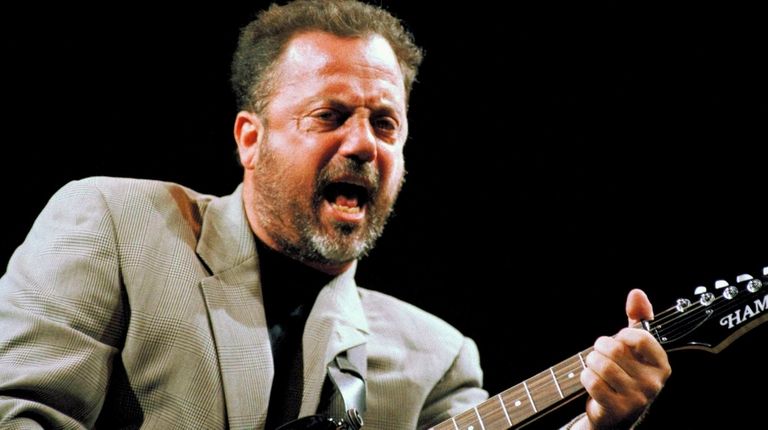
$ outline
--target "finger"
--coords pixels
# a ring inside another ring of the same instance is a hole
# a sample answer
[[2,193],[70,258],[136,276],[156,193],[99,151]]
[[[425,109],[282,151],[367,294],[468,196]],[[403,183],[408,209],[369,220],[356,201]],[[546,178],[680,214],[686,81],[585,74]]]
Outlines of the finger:
[[[617,395],[612,390],[604,386],[598,375],[589,369],[584,369],[580,378],[582,384],[589,394],[586,407],[587,416],[592,423],[601,422],[605,421],[608,412],[601,402],[604,402],[607,397]],[[595,394],[601,400],[599,401],[595,399]]]
[[[593,371],[606,384],[614,391],[620,393],[625,391],[626,387],[632,387],[632,378],[618,363],[600,352],[597,348],[588,354],[585,360],[587,367]],[[602,338],[595,342],[599,344]],[[613,340],[605,340],[608,342]]]
[[616,392],[600,375],[591,368],[586,368],[580,375],[581,382],[589,394],[587,405],[587,414],[591,422],[601,427],[612,428],[615,423],[626,421],[634,421],[633,417],[637,416],[649,399],[641,393],[631,389],[625,393]]
[[620,410],[623,406],[620,400],[620,395],[613,390],[594,370],[587,368],[580,375],[581,382],[589,394],[586,410],[589,420],[593,423],[609,424],[616,421],[615,414],[621,414]]
[[628,295],[626,305],[626,312],[628,319],[629,326],[631,327],[643,320],[649,320],[653,319],[653,311],[652,306],[646,294],[641,289],[633,289]]
[[618,338],[604,336],[597,339],[594,345],[594,350],[615,363],[632,379],[643,372],[644,368],[641,363],[639,363],[630,349],[631,347],[625,344]]
[[666,352],[656,339],[647,331],[640,329],[627,328],[621,330],[613,339],[617,342],[625,346],[626,350],[630,352],[634,358],[641,363],[656,367],[668,367],[669,365]]

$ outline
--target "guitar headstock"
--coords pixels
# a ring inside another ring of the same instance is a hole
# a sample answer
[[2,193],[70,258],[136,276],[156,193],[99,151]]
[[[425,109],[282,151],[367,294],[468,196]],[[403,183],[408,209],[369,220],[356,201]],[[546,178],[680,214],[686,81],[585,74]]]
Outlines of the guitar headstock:
[[759,275],[754,276],[747,274],[739,275],[732,284],[725,280],[717,280],[712,287],[698,286],[691,297],[678,299],[676,305],[658,314],[654,320],[645,322],[644,326],[668,351],[682,349],[701,349],[714,353],[718,353],[739,337],[759,325],[768,320],[768,267],[764,267]]

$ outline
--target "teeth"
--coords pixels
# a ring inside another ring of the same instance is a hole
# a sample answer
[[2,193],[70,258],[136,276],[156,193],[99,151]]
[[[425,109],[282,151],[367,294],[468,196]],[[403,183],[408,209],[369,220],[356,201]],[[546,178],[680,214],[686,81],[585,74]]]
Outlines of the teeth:
[[339,205],[335,203],[331,203],[331,206],[335,209],[345,213],[354,214],[360,213],[360,207],[356,206],[354,207],[350,207]]

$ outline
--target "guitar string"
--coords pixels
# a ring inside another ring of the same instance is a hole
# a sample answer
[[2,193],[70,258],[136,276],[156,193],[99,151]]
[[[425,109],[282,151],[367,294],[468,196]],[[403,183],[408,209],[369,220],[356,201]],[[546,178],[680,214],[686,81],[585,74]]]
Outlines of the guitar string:
[[728,299],[721,296],[717,297],[714,302],[709,305],[705,305],[698,301],[690,307],[681,312],[675,307],[669,309],[673,312],[673,317],[659,321],[662,323],[668,323],[681,318],[692,316],[696,316],[696,312],[709,309],[716,310],[720,310],[723,306],[734,305],[741,306],[755,297],[757,293],[742,293],[731,299]]
[[[554,402],[544,405],[544,408],[548,408],[573,395],[585,389],[579,379],[571,377],[567,379],[558,378],[558,383],[565,388],[564,398],[561,398],[557,393],[553,380],[548,375],[547,371],[543,371],[538,374],[526,380],[529,390],[532,394],[538,391],[542,391],[543,386],[551,385],[552,388],[547,388],[546,391],[551,392],[553,396],[557,396]],[[583,368],[577,354],[551,367],[557,375],[567,375],[571,373],[578,374]],[[519,400],[522,404],[528,401],[523,382],[498,394],[505,400],[505,407],[507,407],[507,398],[514,394],[512,403]],[[519,422],[525,418],[534,414],[534,410],[520,410],[517,406],[513,409],[507,409],[509,416]],[[591,347],[579,353],[585,356],[594,349]]]
[[755,297],[753,294],[743,294],[730,300],[719,296],[713,303],[707,306],[697,302],[697,304],[681,312],[675,308],[670,308],[674,313],[673,317],[664,318],[658,321],[655,320],[650,322],[651,330],[656,332],[660,337],[675,338],[680,334],[687,332],[691,327],[702,323],[703,319],[703,313],[710,311],[713,313],[722,313],[723,308],[740,308]]
[[682,312],[672,307],[673,314],[671,317],[662,319],[658,321],[651,321],[650,328],[661,336],[662,335],[669,337],[678,330],[687,330],[690,325],[695,325],[701,323],[703,314],[710,310],[714,312],[721,310],[722,307],[734,304],[734,301],[728,301],[722,298],[718,298],[715,302],[707,306],[697,303],[694,307],[686,309]]
[[[753,293],[749,295],[743,294],[729,300],[721,296],[715,298],[714,302],[709,305],[705,305],[697,301],[681,312],[674,306],[659,312],[654,320],[649,321],[650,330],[655,330],[662,336],[660,332],[664,330],[664,335],[671,337],[673,333],[688,329],[684,326],[700,323],[700,319],[696,319],[701,310],[711,310],[715,312],[722,308],[735,305],[739,307],[753,297]],[[556,373],[572,372],[583,369],[581,360],[575,360],[578,354],[553,366],[553,369],[557,368]],[[542,375],[548,371],[544,371],[526,380],[526,384],[532,382],[528,387],[531,391],[541,390],[545,386],[550,385],[554,386],[554,382],[548,377]],[[524,394],[524,385],[521,383],[506,390],[489,399],[487,402],[495,401],[495,397],[499,396],[503,399],[513,393]],[[508,410],[505,400],[504,406],[511,417],[521,415],[525,417],[532,415],[534,411],[526,412],[518,409]],[[566,398],[584,389],[579,379],[575,379],[576,390],[568,394]],[[557,398],[548,407],[560,402],[563,398]],[[580,353],[585,355],[589,353],[593,348],[591,347]],[[566,367],[556,368],[565,363]],[[667,326],[673,324],[671,329]],[[566,382],[571,382],[569,378]]]
[[[703,306],[709,308],[713,308],[714,303],[707,305],[703,305],[700,301],[696,301],[691,304],[692,307],[686,308],[684,312],[680,312],[675,305],[659,313],[653,321],[648,321],[653,325],[659,325],[670,322],[666,315],[671,315],[673,320],[682,316],[686,316],[696,312],[698,310]],[[722,302],[722,295],[715,298],[715,302]],[[735,298],[739,301],[743,301],[743,295],[739,295]],[[732,300],[728,300],[729,304]]]
[[[681,316],[675,307],[671,307],[659,313],[655,319],[650,321],[652,330],[655,325],[670,324],[684,318],[688,317],[691,313]],[[552,367],[557,369],[555,373],[582,371],[583,367],[580,360],[576,360],[578,354]],[[541,376],[544,372],[540,373],[526,380],[531,391],[537,391],[541,386],[548,385],[553,385],[549,391],[554,391],[554,384],[550,378]],[[521,402],[526,399],[519,399],[524,394],[524,385],[521,383],[501,393],[502,398],[511,394],[515,395]],[[523,416],[528,416],[528,412],[515,408],[510,412],[511,416],[516,417],[522,413]],[[577,379],[577,388],[574,393],[583,389],[580,380]],[[581,353],[585,357],[593,348],[591,347]],[[566,367],[558,368],[563,365],[564,363]],[[694,311],[698,309],[691,309]]]
[[[739,307],[744,303],[752,299],[754,295],[745,295],[743,294],[730,300],[721,297],[717,297],[714,302],[709,305],[704,305],[699,302],[694,303],[682,313],[675,307],[671,307],[659,313],[657,318],[649,322],[651,330],[656,330],[661,335],[672,337],[671,335],[682,330],[688,331],[691,325],[698,325],[701,321],[700,317],[701,311],[711,310],[714,312],[720,311],[724,308],[729,307]],[[575,368],[582,368],[581,363],[574,360],[576,356],[571,358],[552,367],[554,368],[563,364],[576,363]],[[528,380],[529,381],[541,380],[546,382],[549,378],[542,376],[547,371],[543,371]],[[593,348],[590,348],[582,353],[587,354]],[[558,368],[558,373],[562,370]]]
[[[685,312],[680,312],[675,305],[657,314],[654,320],[649,321],[652,325],[654,324],[661,325],[659,324],[671,322],[666,315],[671,315],[673,320],[680,317],[682,315],[689,315],[704,306],[701,302],[697,300],[692,303],[693,308],[689,308],[685,309]],[[743,301],[743,295],[737,295],[737,300]],[[713,308],[714,303],[705,306],[708,308]],[[718,296],[715,301],[721,301],[722,296]],[[743,292],[745,288],[741,288],[738,292]],[[733,300],[733,299],[726,301],[730,304]]]
[[[711,310],[716,312],[726,307],[739,307],[753,297],[752,295],[741,295],[729,300],[722,297],[717,297],[714,302],[707,306],[698,302],[681,312],[675,307],[671,307],[659,313],[656,319],[649,321],[651,330],[656,329],[664,334],[659,333],[660,337],[664,335],[671,337],[676,331],[687,330],[686,326],[699,324],[701,311]],[[541,376],[546,372],[541,372],[525,381],[530,382],[528,386],[531,392],[540,391],[547,385],[555,386],[551,379]],[[558,368],[556,373],[583,369],[581,361],[575,361],[578,354],[552,367],[554,368],[564,364],[565,368]],[[514,417],[517,423],[519,415],[525,418],[536,413],[532,410],[528,411],[515,409],[510,412],[510,417]],[[519,384],[500,394],[503,398],[505,394],[509,394],[516,391],[520,394],[522,384]],[[578,379],[576,379],[576,389],[569,396],[585,389]],[[557,398],[552,402],[544,407],[548,407],[556,404],[563,399]],[[581,353],[588,353],[592,348]],[[552,392],[554,387],[547,390]]]
[[[698,302],[681,312],[675,307],[671,307],[659,313],[656,319],[649,321],[651,330],[657,329],[661,336],[666,336],[674,338],[672,334],[683,330],[687,331],[691,325],[696,325],[700,323],[700,316],[703,311],[711,310],[717,312],[728,307],[739,307],[753,298],[755,293],[750,294],[742,294],[730,300],[721,296],[717,297],[714,302],[709,305],[704,305]],[[542,376],[545,372],[540,373],[525,381],[530,382],[528,386],[531,391],[546,389],[553,393],[554,382],[549,378]],[[566,372],[581,371],[583,367],[580,360],[575,360],[578,354],[552,367],[557,375]],[[585,389],[579,379],[575,379],[576,385],[568,388],[569,394],[566,398]],[[533,411],[523,411],[515,409],[509,412],[511,417],[518,418],[521,414],[523,418],[533,415]],[[510,394],[515,391],[521,395],[522,384],[519,384],[500,394],[503,398],[505,394]],[[545,407],[552,406],[565,399],[555,397],[555,400]],[[589,348],[581,353],[587,355],[594,348]],[[546,388],[549,384],[552,388]]]
[[[671,307],[659,313],[656,319],[649,321],[651,331],[656,330],[660,337],[664,336],[673,337],[672,334],[683,330],[687,331],[689,326],[699,324],[701,311],[711,310],[715,313],[725,307],[734,307],[750,300],[754,296],[742,294],[730,300],[721,296],[716,298],[714,302],[707,306],[697,302],[681,312],[675,307]],[[554,381],[543,371],[515,386],[499,394],[503,398],[515,393],[516,401],[523,403],[528,400],[524,390],[526,386],[531,393],[541,392],[545,387],[554,397]],[[553,366],[553,369],[557,368],[556,373],[579,371],[583,369],[581,360],[576,360],[577,355]],[[504,406],[511,417],[518,423],[520,417],[525,418],[536,413],[533,409],[529,410],[523,410],[516,408],[509,410],[505,402]],[[584,389],[579,379],[575,379],[576,390],[569,394],[569,396]],[[546,407],[556,404],[563,399],[555,397],[555,400],[549,403]],[[579,354],[588,354],[592,347]]]

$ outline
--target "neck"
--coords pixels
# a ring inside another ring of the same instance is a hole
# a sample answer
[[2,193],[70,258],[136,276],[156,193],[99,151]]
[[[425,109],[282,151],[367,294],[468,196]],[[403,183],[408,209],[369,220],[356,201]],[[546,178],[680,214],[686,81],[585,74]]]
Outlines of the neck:
[[339,264],[324,264],[313,262],[306,262],[301,262],[307,266],[331,276],[337,276],[345,272],[351,268],[354,263],[354,261],[347,262]]
[[285,295],[289,291],[289,300],[299,300],[304,297],[314,298],[321,289],[332,280],[333,275],[318,270],[271,248],[257,237],[256,241],[259,261],[259,268],[263,289],[267,290],[278,287],[280,294]]

